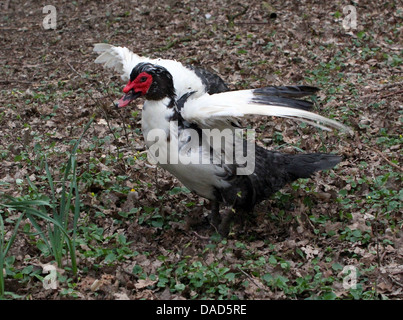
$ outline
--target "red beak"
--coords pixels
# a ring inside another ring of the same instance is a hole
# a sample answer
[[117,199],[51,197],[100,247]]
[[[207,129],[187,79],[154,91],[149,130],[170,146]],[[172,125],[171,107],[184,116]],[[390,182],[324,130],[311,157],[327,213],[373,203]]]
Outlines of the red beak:
[[137,98],[141,96],[141,92],[136,92],[135,94],[134,90],[131,90],[121,98],[118,103],[118,107],[124,107],[128,105],[131,101],[136,99]]
[[127,84],[123,90],[123,92],[126,94],[119,100],[118,105],[118,107],[124,107],[128,105],[131,101],[136,99],[137,98],[141,95],[141,92],[136,92],[135,94],[134,90],[135,82],[129,80],[128,84]]

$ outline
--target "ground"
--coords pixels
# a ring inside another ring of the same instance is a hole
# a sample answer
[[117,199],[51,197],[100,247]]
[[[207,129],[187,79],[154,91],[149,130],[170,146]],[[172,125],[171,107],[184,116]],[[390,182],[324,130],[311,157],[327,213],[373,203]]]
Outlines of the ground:
[[[4,197],[0,206],[0,250],[5,277],[3,298],[10,299],[397,299],[403,298],[403,251],[401,167],[403,70],[402,65],[402,5],[395,1],[360,0],[355,2],[327,1],[155,1],[51,1],[56,11],[56,29],[47,29],[45,1],[2,1],[1,28],[0,129],[0,191]],[[258,143],[267,148],[284,152],[329,152],[341,155],[344,160],[335,168],[289,185],[256,208],[255,212],[234,225],[227,239],[222,239],[206,224],[207,202],[191,193],[169,174],[147,163],[141,128],[141,103],[118,111],[113,105],[125,84],[118,75],[94,63],[93,45],[100,42],[124,46],[141,55],[172,59],[206,68],[220,75],[232,89],[255,88],[270,85],[306,84],[321,87],[315,98],[315,112],[342,122],[354,130],[353,136],[336,131],[328,132],[279,118],[254,118],[246,125],[257,130]],[[65,227],[70,238],[74,240],[77,269],[75,274],[66,239],[61,236],[61,258],[57,261],[51,239],[54,214],[49,202],[60,208],[65,193],[62,186],[73,186]],[[73,146],[78,140],[79,144],[72,161],[77,167],[62,182]],[[25,207],[6,205],[13,201],[25,201]],[[47,273],[49,268],[57,270],[57,276]],[[37,211],[26,211],[28,204]],[[95,120],[83,131],[93,116]],[[355,15],[357,28],[352,29]]]

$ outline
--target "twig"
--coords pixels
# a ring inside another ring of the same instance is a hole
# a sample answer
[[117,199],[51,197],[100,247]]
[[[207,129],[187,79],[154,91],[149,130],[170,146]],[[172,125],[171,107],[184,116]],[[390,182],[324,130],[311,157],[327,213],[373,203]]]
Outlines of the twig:
[[[123,112],[118,112],[119,115],[123,123],[123,129],[124,131],[127,144],[130,145],[128,134],[127,129],[126,131],[127,125],[125,119],[125,118],[122,113]],[[111,101],[114,106],[115,104],[115,102],[112,97],[109,91],[109,87],[105,87],[107,88],[107,93],[108,97]],[[104,84],[105,82],[104,78],[103,77],[102,80]]]
[[74,68],[71,64],[67,61],[68,66],[78,75],[82,78],[83,78],[85,77],[76,70]]
[[266,288],[263,287],[259,284],[255,282],[253,278],[238,266],[237,265],[237,269],[242,272],[245,276],[259,288],[262,290],[267,291]]
[[402,93],[403,93],[403,90],[398,90],[400,91],[389,93],[391,94],[384,95],[379,97],[379,99],[381,99],[394,95],[398,95]]
[[192,231],[193,234],[197,237],[203,240],[209,240],[210,238],[210,237],[199,235],[196,231]]
[[4,84],[13,83],[19,83],[28,84],[32,84],[32,82],[31,81],[17,80],[0,80],[0,83],[6,83]]
[[[107,113],[104,109],[104,104],[97,99],[97,100],[91,95],[87,92],[86,91],[87,94],[96,105],[98,108],[100,104],[102,107],[100,108],[106,120],[107,126],[110,131],[114,137],[116,141],[118,142],[118,138],[113,130],[110,125],[109,117]],[[130,142],[129,144],[128,134],[126,130],[126,124],[124,118],[124,116],[123,118],[120,112],[119,115],[122,119],[123,123],[123,128],[125,133],[125,137],[128,145],[131,146]],[[68,66],[71,68],[73,72],[74,72],[82,78],[88,80],[89,80],[80,73],[67,61]],[[110,100],[111,100],[112,104],[114,104],[114,102],[109,91],[109,87],[105,87],[107,88],[107,95]],[[118,160],[120,151],[119,144],[117,143],[116,148],[118,154],[117,155]],[[126,169],[126,162],[122,161],[124,169],[125,171]],[[96,80],[95,80],[97,84],[103,84]],[[132,151],[134,151],[133,148]]]
[[400,171],[403,171],[403,168],[402,168],[389,160],[382,152],[376,149],[371,147],[364,144],[361,144],[365,147],[371,150],[372,151],[377,153],[386,161],[392,166]]
[[[127,125],[125,119],[120,111],[119,113],[118,113],[123,123],[123,129],[125,134],[124,135],[126,139],[126,141],[129,146],[131,145],[129,141],[128,134],[127,129],[126,131]],[[117,141],[119,141],[118,140],[115,134],[112,130],[109,124],[109,119],[104,110],[102,110],[107,122],[109,130],[111,131]],[[68,66],[78,75],[82,78],[87,79],[81,74],[68,62],[67,61]],[[109,89],[110,88],[106,87],[107,91],[107,95],[113,105],[115,104],[115,103],[109,91]],[[120,152],[119,149],[118,145],[117,148],[118,153]],[[100,84],[100,82],[96,80],[97,84]],[[105,83],[104,79],[102,79],[103,83]],[[123,166],[126,168],[126,165]]]
[[[302,214],[304,214],[308,223],[312,229],[314,231],[315,231],[315,227],[312,222],[307,213],[305,211],[307,210],[301,210]],[[297,221],[300,225],[301,226],[303,227],[302,222],[298,217],[297,220]]]
[[[378,95],[379,91],[387,89],[394,87],[398,87],[403,85],[403,82],[394,82],[396,83],[392,83],[381,86],[378,88],[374,88],[374,91],[376,92],[372,92],[368,94],[361,96],[361,98],[367,98],[376,95]],[[403,90],[399,90],[399,91],[387,94],[388,95],[381,96],[379,97],[380,99],[391,96],[397,94],[399,94],[403,92]]]
[[385,89],[397,86],[403,85],[403,81],[399,82],[396,82],[388,84],[382,85],[384,86],[381,86],[380,90],[383,89]]
[[[109,117],[107,113],[108,112],[105,112],[103,103],[96,99],[90,94],[86,91],[86,93],[89,97],[95,104],[98,109],[102,112],[106,120],[106,123],[109,130],[113,136],[116,141],[119,142],[117,137],[110,125]],[[117,159],[119,159],[120,148],[119,147],[119,143],[117,143],[116,146],[117,155]],[[125,168],[126,171],[126,165],[123,159],[122,158],[124,168]]]
[[401,274],[403,273],[403,270],[401,270],[397,271],[391,272],[392,275]]
[[402,287],[403,287],[403,283],[402,283],[398,281],[390,274],[388,276],[392,281],[394,283]]
[[155,166],[155,174],[154,176],[155,180],[155,184],[156,190],[155,194],[158,195],[160,194],[160,191],[158,177],[158,166]]
[[242,11],[237,13],[234,15],[229,15],[229,14],[226,16],[228,20],[229,23],[234,23],[234,20],[238,17],[243,15],[246,14],[246,13],[249,8],[249,6],[248,5],[244,5],[239,3],[238,5],[240,5],[243,9]]
[[251,24],[249,25],[261,25],[272,24],[269,22],[236,22],[235,24],[239,25],[243,25],[243,24],[247,25]]

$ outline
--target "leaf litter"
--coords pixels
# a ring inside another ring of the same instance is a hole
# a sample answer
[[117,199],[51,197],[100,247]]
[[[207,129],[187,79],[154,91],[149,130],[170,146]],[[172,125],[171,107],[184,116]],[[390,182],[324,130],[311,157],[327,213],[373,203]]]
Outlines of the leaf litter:
[[[43,192],[48,192],[40,163],[45,153],[57,181],[61,181],[63,167],[73,139],[77,139],[91,115],[95,114],[96,120],[82,142],[78,159],[80,170],[80,190],[83,206],[80,218],[79,277],[70,281],[59,281],[58,289],[44,290],[41,281],[28,281],[45,275],[39,267],[53,262],[30,227],[23,227],[8,255],[15,261],[7,267],[6,290],[23,298],[38,299],[145,299],[236,298],[243,299],[365,298],[401,299],[403,295],[403,240],[401,202],[402,82],[402,29],[397,2],[379,3],[364,1],[355,4],[358,13],[357,30],[345,31],[342,26],[343,4],[313,1],[232,2],[223,0],[212,3],[188,1],[164,1],[151,4],[123,1],[70,3],[55,1],[58,23],[56,30],[43,30],[41,7],[31,2],[11,1],[1,20],[2,57],[0,107],[1,138],[0,145],[0,191],[14,197],[28,194],[27,176]],[[212,238],[213,230],[203,226],[207,212],[202,206],[207,202],[190,193],[171,175],[147,164],[141,132],[141,107],[122,110],[113,109],[112,101],[118,98],[122,87],[119,77],[94,64],[93,43],[104,42],[128,47],[138,54],[177,60],[207,68],[221,75],[234,90],[269,85],[312,84],[322,88],[316,99],[316,112],[338,118],[356,130],[352,138],[324,132],[283,119],[252,119],[251,127],[257,128],[258,143],[267,148],[288,152],[332,152],[343,155],[344,159],[336,169],[286,187],[272,198],[257,206],[255,212],[234,226],[228,240]],[[356,266],[359,271],[359,291],[342,288],[343,266]],[[2,211],[6,219],[6,240],[11,236],[17,213]]]

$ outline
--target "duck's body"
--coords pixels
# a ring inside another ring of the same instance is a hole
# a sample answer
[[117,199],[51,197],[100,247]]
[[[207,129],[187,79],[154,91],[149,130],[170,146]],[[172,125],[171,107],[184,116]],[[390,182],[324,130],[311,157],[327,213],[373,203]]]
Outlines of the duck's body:
[[[130,64],[137,63],[131,70],[128,83],[124,89],[125,95],[118,103],[122,107],[141,95],[146,98],[142,111],[142,130],[151,160],[170,172],[189,189],[199,195],[212,201],[213,205],[211,220],[222,234],[227,234],[230,218],[222,220],[218,214],[219,202],[233,207],[231,213],[237,210],[250,211],[259,202],[267,198],[286,184],[300,178],[308,178],[316,171],[333,168],[341,159],[338,155],[317,153],[292,155],[267,150],[242,137],[237,136],[238,119],[254,114],[285,117],[307,122],[328,130],[328,126],[345,129],[340,123],[309,112],[310,102],[297,99],[317,92],[317,88],[306,86],[270,87],[252,90],[229,91],[222,79],[207,72],[201,76],[175,61],[163,60],[138,62],[140,59],[129,58]],[[124,66],[121,70],[128,70],[130,66]],[[219,93],[209,94],[215,91]]]

